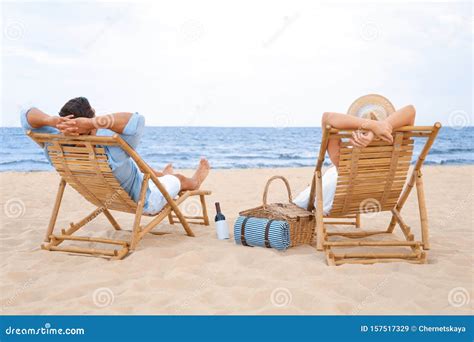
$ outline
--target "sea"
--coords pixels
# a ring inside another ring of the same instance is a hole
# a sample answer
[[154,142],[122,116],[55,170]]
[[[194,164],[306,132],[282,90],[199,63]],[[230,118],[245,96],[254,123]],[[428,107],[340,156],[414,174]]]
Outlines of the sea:
[[[175,127],[147,127],[138,148],[139,155],[153,167],[159,169],[172,162],[179,169],[195,167],[200,157],[207,157],[214,169],[277,168],[302,167],[314,167],[321,139],[321,128],[263,128]],[[21,128],[2,127],[0,131],[0,171],[46,171],[52,170],[42,150],[27,136]],[[473,141],[474,127],[465,127],[461,128],[443,127],[426,160],[426,165],[455,165],[474,164]],[[424,139],[416,139],[413,163],[420,152]]]

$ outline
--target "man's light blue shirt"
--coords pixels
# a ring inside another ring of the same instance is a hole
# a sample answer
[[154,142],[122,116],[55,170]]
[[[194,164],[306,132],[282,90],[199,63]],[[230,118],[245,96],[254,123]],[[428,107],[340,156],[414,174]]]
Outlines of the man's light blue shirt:
[[[143,176],[136,164],[125,151],[119,147],[113,146],[104,146],[108,159],[109,164],[114,175],[122,187],[130,196],[136,203],[139,197]],[[126,141],[133,149],[137,148],[143,134],[145,123],[144,117],[138,113],[134,113],[130,118],[120,137]],[[25,131],[30,130],[33,132],[55,134],[60,134],[59,130],[55,127],[45,126],[38,128],[32,128],[28,121],[27,117],[29,110],[21,112],[21,125]],[[96,136],[112,136],[117,133],[107,129],[99,129]],[[148,201],[150,190],[148,187],[146,196],[145,209],[149,206]],[[49,161],[49,156],[47,150],[47,145],[43,148]]]

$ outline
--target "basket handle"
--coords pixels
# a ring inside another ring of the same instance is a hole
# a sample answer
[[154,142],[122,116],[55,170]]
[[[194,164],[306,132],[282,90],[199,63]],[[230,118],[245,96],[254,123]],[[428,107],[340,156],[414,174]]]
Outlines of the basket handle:
[[267,205],[267,198],[269,187],[272,182],[277,179],[281,179],[284,183],[287,189],[288,195],[288,199],[291,204],[292,200],[292,197],[290,185],[288,181],[285,177],[281,176],[272,176],[267,182],[264,190],[263,197],[263,207],[264,209]]

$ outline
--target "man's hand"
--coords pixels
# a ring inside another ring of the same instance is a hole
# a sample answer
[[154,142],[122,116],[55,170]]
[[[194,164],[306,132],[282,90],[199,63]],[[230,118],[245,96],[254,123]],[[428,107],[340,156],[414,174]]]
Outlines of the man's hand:
[[355,131],[352,133],[352,137],[350,140],[351,144],[356,147],[363,148],[367,146],[371,143],[375,136],[375,134],[371,131],[363,131],[357,130],[359,131]]
[[91,118],[67,118],[56,126],[64,135],[78,135],[89,134],[93,131],[99,129],[108,129],[114,132],[121,134],[128,123],[132,113],[124,112],[117,113],[99,116]]
[[73,118],[73,115],[68,115],[70,116],[62,117],[56,116],[52,116],[48,119],[49,121],[49,122],[48,126],[55,127],[59,129],[58,126],[67,121]]
[[66,117],[60,122],[55,126],[65,135],[75,135],[88,134],[95,128],[93,124],[92,119],[80,117],[81,118],[72,118]]

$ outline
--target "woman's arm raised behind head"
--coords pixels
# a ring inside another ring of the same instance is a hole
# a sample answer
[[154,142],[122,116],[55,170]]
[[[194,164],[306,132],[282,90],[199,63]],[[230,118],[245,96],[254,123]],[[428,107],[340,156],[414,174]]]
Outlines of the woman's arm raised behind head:
[[391,126],[395,129],[405,126],[413,126],[415,122],[416,112],[414,105],[408,105],[401,108],[390,115],[385,119]]

